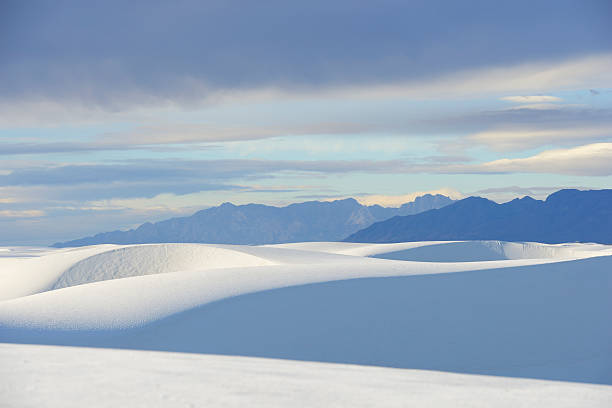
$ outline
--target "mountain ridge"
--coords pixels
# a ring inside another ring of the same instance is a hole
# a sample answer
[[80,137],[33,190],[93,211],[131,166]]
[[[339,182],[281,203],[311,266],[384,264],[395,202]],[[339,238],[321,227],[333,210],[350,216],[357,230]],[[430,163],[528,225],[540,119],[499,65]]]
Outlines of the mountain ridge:
[[106,243],[119,244],[130,244],[176,242],[210,243],[221,244],[266,244],[311,241],[340,241],[348,235],[376,222],[398,215],[407,215],[433,208],[439,208],[455,202],[447,196],[427,194],[399,207],[383,207],[379,205],[365,206],[353,198],[330,201],[310,201],[279,207],[257,204],[236,205],[226,202],[218,206],[200,210],[187,217],[176,217],[154,223],[146,222],[135,229],[100,233],[93,236],[53,244],[52,247],[72,247]]
[[373,224],[347,237],[344,241],[382,243],[433,240],[479,240],[532,241],[546,243],[581,242],[592,242],[612,244],[612,189],[589,190],[563,189],[551,194],[544,200],[537,200],[527,196],[499,204],[482,197],[469,197],[442,208],[429,210],[418,214],[394,217]]

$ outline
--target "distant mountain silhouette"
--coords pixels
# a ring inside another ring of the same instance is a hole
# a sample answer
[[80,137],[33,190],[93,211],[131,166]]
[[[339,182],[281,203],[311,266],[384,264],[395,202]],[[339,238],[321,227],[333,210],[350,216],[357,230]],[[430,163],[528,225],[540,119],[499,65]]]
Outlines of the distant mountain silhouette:
[[584,242],[592,242],[612,244],[612,190],[561,190],[548,196],[546,200],[542,201],[527,197],[501,204],[479,197],[470,197],[440,209],[435,209],[414,215],[398,216],[374,224],[349,236],[345,241],[352,242],[369,242],[373,243],[436,240],[480,240],[533,241],[545,243]]
[[377,205],[365,207],[352,198],[328,202],[311,201],[280,207],[252,204],[236,206],[230,203],[199,211],[190,217],[175,218],[155,223],[146,223],[133,230],[108,232],[89,237],[62,243],[55,243],[53,247],[71,247],[106,243],[125,244],[172,242],[216,243],[231,244],[263,244],[308,241],[338,241],[353,233],[374,223],[398,215],[407,215],[445,206],[455,202],[446,196],[429,194],[416,198],[414,202],[407,203],[398,208],[388,208]]

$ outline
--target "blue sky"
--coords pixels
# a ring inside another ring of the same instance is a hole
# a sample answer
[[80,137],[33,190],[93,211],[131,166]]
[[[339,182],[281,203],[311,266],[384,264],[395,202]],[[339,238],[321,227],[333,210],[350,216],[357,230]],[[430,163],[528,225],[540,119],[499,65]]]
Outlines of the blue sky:
[[206,1],[148,2],[6,1],[0,7],[0,244],[46,244],[103,231],[133,227],[143,222],[184,215],[227,201],[238,203],[257,202],[278,205],[311,199],[330,199],[351,196],[369,204],[397,205],[419,193],[433,191],[458,197],[475,194],[501,201],[528,194],[540,199],[561,187],[608,188],[612,183],[612,4],[608,1],[386,1],[286,2]]

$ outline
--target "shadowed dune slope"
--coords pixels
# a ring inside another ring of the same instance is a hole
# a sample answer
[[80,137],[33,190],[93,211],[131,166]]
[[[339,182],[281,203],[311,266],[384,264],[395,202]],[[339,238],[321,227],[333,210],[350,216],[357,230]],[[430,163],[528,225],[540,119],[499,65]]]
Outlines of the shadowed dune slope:
[[609,312],[612,308],[612,258],[607,256],[573,261],[446,274],[344,280],[288,287],[227,298],[163,318],[139,328],[103,331],[6,328],[0,331],[0,341],[9,342],[79,345],[251,356],[437,370],[467,373],[612,384],[612,323]]

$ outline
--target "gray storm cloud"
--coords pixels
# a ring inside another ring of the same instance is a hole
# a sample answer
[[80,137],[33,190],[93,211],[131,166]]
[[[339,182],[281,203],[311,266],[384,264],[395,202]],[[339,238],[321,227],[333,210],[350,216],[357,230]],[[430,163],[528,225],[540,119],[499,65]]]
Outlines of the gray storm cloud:
[[231,0],[221,1],[137,2],[23,1],[6,0],[0,7],[0,94],[8,100],[30,97],[62,98],[112,109],[127,103],[142,103],[150,99],[187,101],[217,89],[246,89],[271,85],[303,88],[376,82],[414,80],[477,67],[520,63],[533,60],[553,60],[608,51],[612,45],[612,30],[609,23],[612,7],[608,1],[585,1],[578,8],[575,1],[454,2],[385,0],[380,2],[328,1],[291,2],[279,1],[248,2]]

